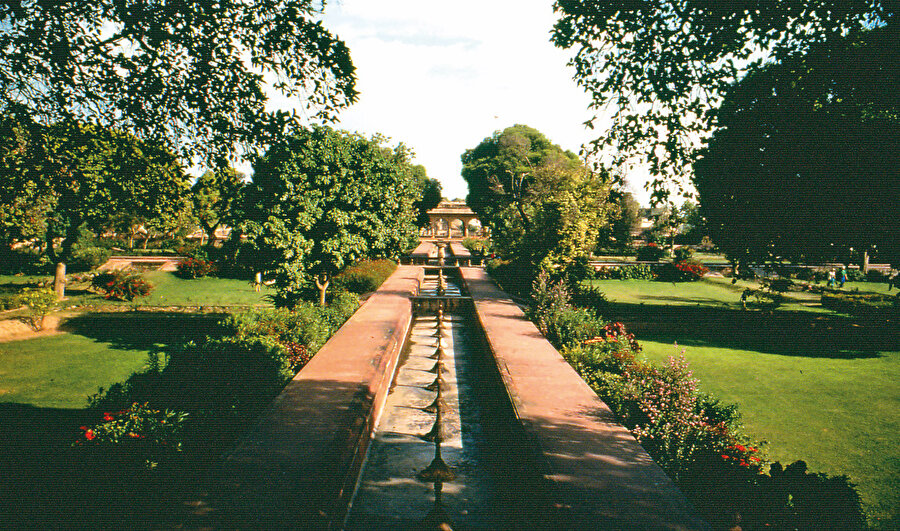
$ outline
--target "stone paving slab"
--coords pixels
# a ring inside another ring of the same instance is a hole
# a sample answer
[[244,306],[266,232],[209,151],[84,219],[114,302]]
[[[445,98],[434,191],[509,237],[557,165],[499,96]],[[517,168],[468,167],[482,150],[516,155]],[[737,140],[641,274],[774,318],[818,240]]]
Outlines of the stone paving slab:
[[672,482],[624,427],[616,423],[610,410],[540,333],[511,299],[496,286],[482,268],[461,268],[462,277],[474,302],[476,312],[518,418],[538,454],[550,495],[558,512],[550,518],[562,529],[708,529],[707,525],[694,514],[694,510]]

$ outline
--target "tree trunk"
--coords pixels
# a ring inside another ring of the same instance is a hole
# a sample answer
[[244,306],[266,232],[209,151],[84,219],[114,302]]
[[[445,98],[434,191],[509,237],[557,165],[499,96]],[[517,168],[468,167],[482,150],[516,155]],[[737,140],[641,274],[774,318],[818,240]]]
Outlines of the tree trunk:
[[316,285],[320,291],[320,306],[324,307],[325,305],[326,290],[329,285],[329,278],[327,274],[322,274],[316,277]]
[[869,265],[869,255],[867,251],[863,251],[862,261],[862,265],[861,270],[863,274],[867,274],[868,273]]
[[66,274],[66,264],[63,262],[57,262],[54,280],[54,289],[57,295],[58,299],[63,299],[65,296]]

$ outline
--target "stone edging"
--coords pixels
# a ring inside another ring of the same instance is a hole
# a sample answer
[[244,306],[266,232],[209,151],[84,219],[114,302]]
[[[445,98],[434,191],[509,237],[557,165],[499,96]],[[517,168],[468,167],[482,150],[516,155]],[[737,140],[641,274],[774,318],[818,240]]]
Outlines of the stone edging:
[[257,419],[255,425],[226,456],[224,463],[211,475],[208,485],[208,499],[197,505],[204,508],[188,527],[267,529],[319,529],[340,526],[370,439],[379,419],[410,325],[412,314],[410,298],[415,292],[422,272],[420,267],[400,266],[323,347]]
[[567,529],[708,529],[707,525],[695,515],[694,510],[672,482],[624,427],[617,423],[611,411],[547,341],[513,301],[495,285],[484,270],[477,268],[460,268],[468,293],[473,297],[476,313],[517,417],[539,457],[544,477],[557,514],[551,516],[552,520]]

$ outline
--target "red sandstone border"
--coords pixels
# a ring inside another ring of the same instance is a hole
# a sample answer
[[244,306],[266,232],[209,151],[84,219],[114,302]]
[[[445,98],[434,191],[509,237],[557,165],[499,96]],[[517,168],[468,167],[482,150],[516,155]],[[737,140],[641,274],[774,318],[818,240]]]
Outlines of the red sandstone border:
[[209,500],[198,504],[198,520],[187,526],[239,529],[321,529],[340,526],[372,433],[378,422],[411,321],[411,296],[415,295],[423,271],[421,267],[400,266],[304,367],[258,419],[255,426],[226,457],[225,462],[215,473],[209,485]]
[[479,268],[459,268],[466,287],[474,302],[476,313],[516,414],[540,459],[550,496],[558,513],[550,517],[563,529],[707,529],[707,525],[695,516],[693,509],[673,483],[625,428],[616,422],[611,411],[547,341],[513,301],[493,283],[485,271]]

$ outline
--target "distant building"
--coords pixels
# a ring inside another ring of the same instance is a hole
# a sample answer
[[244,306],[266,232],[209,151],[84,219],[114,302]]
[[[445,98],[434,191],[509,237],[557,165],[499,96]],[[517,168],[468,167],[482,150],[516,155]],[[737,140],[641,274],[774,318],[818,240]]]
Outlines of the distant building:
[[483,236],[484,230],[475,213],[468,207],[464,201],[442,201],[434,208],[427,212],[430,219],[430,225],[420,230],[420,236],[424,238],[435,238],[450,239]]

